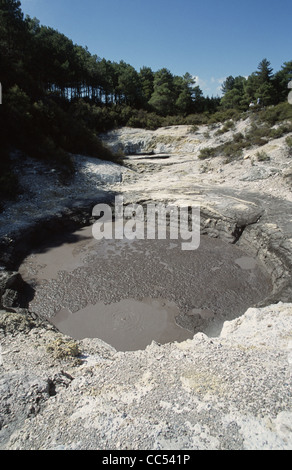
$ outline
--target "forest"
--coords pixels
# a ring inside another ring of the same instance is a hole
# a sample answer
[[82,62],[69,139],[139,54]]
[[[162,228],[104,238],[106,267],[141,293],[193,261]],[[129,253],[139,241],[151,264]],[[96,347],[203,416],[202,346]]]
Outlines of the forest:
[[98,137],[100,133],[119,126],[141,127],[154,129],[162,125],[207,123],[210,119],[225,120],[234,113],[247,111],[251,102],[260,102],[262,106],[276,105],[287,101],[289,82],[292,78],[292,61],[285,62],[280,71],[274,73],[270,63],[266,58],[261,61],[256,71],[246,78],[229,76],[222,85],[222,97],[205,97],[191,74],[187,72],[182,76],[175,76],[166,68],[154,71],[146,65],[138,71],[122,60],[117,63],[90,53],[88,48],[79,46],[59,31],[41,25],[38,19],[23,15],[20,2],[16,0],[3,0],[0,4],[0,80],[3,92],[0,117],[1,135],[1,167],[2,191],[9,191],[9,154],[12,149],[16,148],[33,157],[51,161],[70,171],[69,153],[81,153],[107,159],[115,158],[102,144]]

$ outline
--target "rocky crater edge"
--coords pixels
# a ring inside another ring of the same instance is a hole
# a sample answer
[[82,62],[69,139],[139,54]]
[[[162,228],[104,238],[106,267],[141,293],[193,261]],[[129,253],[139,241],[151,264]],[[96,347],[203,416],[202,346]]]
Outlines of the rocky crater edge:
[[[191,156],[174,153],[172,165],[160,166],[158,176],[155,168],[138,174],[134,164],[128,170],[84,157],[76,158],[76,180],[65,189],[58,184],[57,175],[38,168],[30,186],[30,195],[7,208],[1,216],[1,258],[2,266],[0,282],[1,295],[0,406],[0,449],[273,449],[291,449],[291,362],[292,334],[291,273],[292,251],[291,222],[291,198],[283,176],[280,171],[273,181],[265,180],[260,190],[251,184],[243,188],[237,185],[239,179],[225,180],[229,184],[214,185],[217,173],[202,179],[176,178],[186,167]],[[187,342],[162,345],[153,343],[144,351],[119,353],[98,339],[78,341],[63,336],[50,325],[37,318],[23,306],[21,279],[14,267],[16,258],[22,255],[39,234],[87,223],[91,217],[91,205],[102,200],[111,201],[114,194],[122,191],[126,202],[156,200],[185,204],[190,201],[200,201],[202,210],[202,230],[210,236],[221,237],[246,249],[261,261],[272,277],[274,289],[263,304],[250,309],[241,318],[225,323],[219,338],[209,338],[200,332]],[[32,165],[28,158],[24,164],[23,179],[28,184]],[[281,182],[284,194],[278,194],[269,188]],[[93,177],[103,171],[109,176],[105,179]],[[242,176],[242,167],[231,169]],[[166,184],[157,188],[159,179]]]

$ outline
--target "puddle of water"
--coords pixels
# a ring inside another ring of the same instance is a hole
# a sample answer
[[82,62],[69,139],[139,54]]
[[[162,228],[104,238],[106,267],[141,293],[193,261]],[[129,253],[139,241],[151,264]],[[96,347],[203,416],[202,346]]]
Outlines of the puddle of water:
[[234,261],[242,269],[252,270],[256,268],[256,260],[250,257],[244,256]]
[[211,336],[219,335],[224,321],[233,319],[244,313],[247,308],[261,300],[269,293],[270,281],[254,259],[248,256],[236,247],[220,240],[202,236],[199,249],[189,252],[181,251],[181,242],[170,240],[94,240],[91,226],[51,241],[50,246],[44,246],[27,257],[19,269],[24,280],[34,287],[35,293],[29,308],[40,316],[50,320],[61,332],[77,339],[98,337],[121,351],[143,349],[154,340],[162,344],[191,338],[196,332],[202,331]]
[[144,349],[153,341],[163,344],[169,342],[176,341],[180,342],[193,337],[193,334],[185,329],[178,326],[175,322],[175,317],[181,313],[175,303],[162,299],[154,299],[148,298],[141,301],[133,299],[124,299],[119,302],[107,305],[101,302],[94,305],[89,305],[78,312],[73,314],[66,309],[62,309],[54,318],[53,321],[58,327],[60,331],[64,331],[68,334],[76,339],[89,338],[94,338],[98,337],[119,351],[126,351]]
[[47,279],[57,279],[59,271],[65,271],[69,272],[79,267],[84,266],[84,258],[88,251],[96,244],[91,232],[88,227],[75,231],[72,237],[69,236],[67,242],[65,237],[56,238],[50,245],[45,245],[39,250],[27,257],[25,263],[20,267],[19,271],[25,280],[29,280],[33,277],[39,281]]

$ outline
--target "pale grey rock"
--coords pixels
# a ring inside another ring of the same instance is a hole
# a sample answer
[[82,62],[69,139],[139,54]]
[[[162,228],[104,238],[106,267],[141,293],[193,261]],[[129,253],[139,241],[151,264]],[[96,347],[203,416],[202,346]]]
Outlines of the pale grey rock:
[[270,176],[274,175],[279,171],[275,168],[264,168],[260,167],[258,168],[254,168],[250,171],[243,175],[240,179],[242,181],[255,181],[268,179]]
[[79,364],[75,358],[56,359],[45,347],[59,340],[59,333],[39,327],[33,329],[26,337],[15,333],[13,339],[8,335],[1,339],[3,359],[1,370],[1,415],[0,448],[12,450],[23,449],[134,449],[164,450],[267,449],[284,450],[292,447],[291,418],[291,364],[288,359],[291,339],[292,304],[279,304],[260,309],[249,309],[241,318],[225,324],[220,337],[211,339],[201,333],[184,342],[161,345],[153,343],[143,351],[119,353],[99,340],[86,340],[78,342],[81,353]]
[[[242,180],[242,176],[255,171],[251,161],[257,149],[251,151],[248,158],[226,165],[220,158],[202,163],[198,158],[199,149],[219,142],[214,129],[201,128],[194,135],[186,125],[155,131],[120,129],[104,137],[107,142],[117,148],[138,152],[139,159],[131,155],[125,168],[76,156],[76,173],[74,181],[66,187],[59,186],[56,172],[45,172],[41,163],[37,165],[29,159],[23,161],[22,180],[30,194],[7,206],[0,217],[1,253],[1,296],[14,285],[19,276],[9,278],[5,269],[22,255],[39,236],[89,221],[92,205],[97,201],[110,201],[116,192],[123,194],[126,202],[157,201],[182,205],[200,203],[202,210],[202,230],[210,236],[219,237],[236,244],[258,259],[271,276],[274,288],[262,306],[253,306],[243,316],[225,324],[219,337],[210,338],[201,332],[186,342],[161,345],[154,342],[144,350],[131,352],[117,352],[99,339],[76,341],[62,335],[49,324],[41,322],[24,308],[0,311],[0,450],[69,450],[110,449],[189,450],[292,450],[291,417],[292,315],[292,229],[291,216],[292,198],[289,180],[282,171],[288,164],[284,138],[266,144],[272,167],[280,170],[267,178]],[[249,124],[248,120],[237,123],[234,132],[244,132]],[[155,159],[155,151],[169,151],[169,159]],[[208,130],[210,138],[203,137]]]

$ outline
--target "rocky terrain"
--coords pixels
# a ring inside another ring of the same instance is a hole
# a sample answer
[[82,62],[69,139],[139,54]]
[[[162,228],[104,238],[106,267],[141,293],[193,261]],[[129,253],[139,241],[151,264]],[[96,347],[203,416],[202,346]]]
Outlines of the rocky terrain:
[[[25,191],[14,203],[7,204],[0,216],[1,254],[0,289],[1,295],[0,332],[0,449],[66,449],[177,450],[254,449],[283,450],[292,448],[291,376],[292,358],[292,176],[291,155],[284,136],[276,139],[269,139],[264,146],[251,148],[239,158],[231,159],[219,155],[213,158],[199,159],[202,148],[216,146],[233,139],[236,133],[246,133],[251,125],[249,117],[223,133],[218,133],[221,125],[195,128],[180,126],[150,131],[135,129],[121,129],[103,136],[104,141],[114,149],[126,155],[124,167],[81,156],[72,156],[76,170],[74,178],[64,186],[60,183],[58,173],[17,154],[20,181]],[[209,337],[201,332],[184,342],[161,345],[154,342],[143,351],[118,352],[98,339],[75,340],[60,333],[50,323],[41,320],[30,310],[23,297],[23,282],[17,271],[22,259],[32,246],[59,230],[71,230],[90,222],[92,207],[99,201],[112,202],[115,194],[122,194],[126,203],[164,202],[184,206],[200,203],[202,233],[237,245],[247,253],[256,257],[271,278],[273,287],[265,300],[249,309],[239,318],[225,323],[219,337]]]

